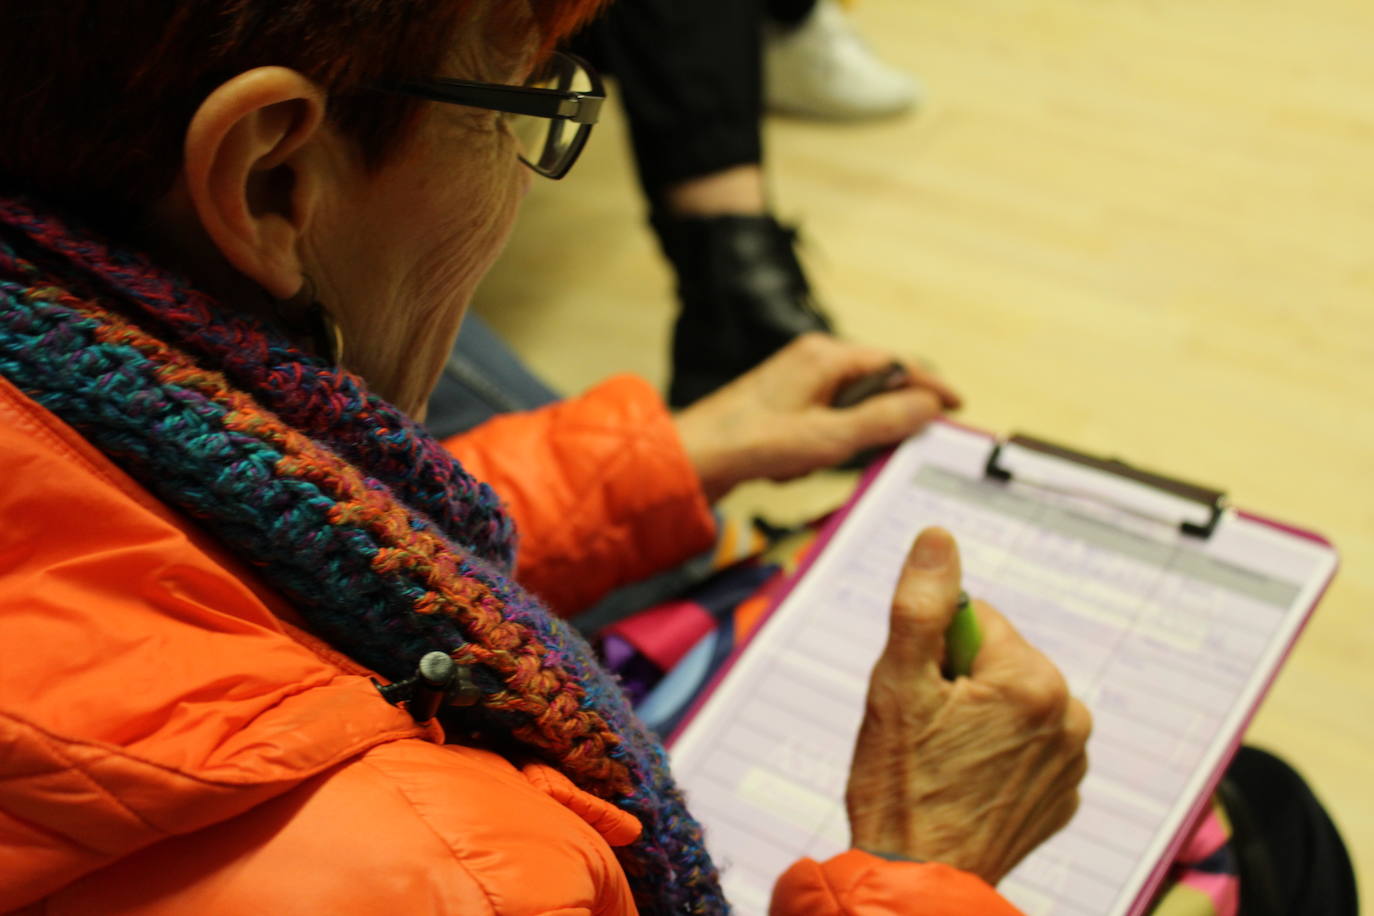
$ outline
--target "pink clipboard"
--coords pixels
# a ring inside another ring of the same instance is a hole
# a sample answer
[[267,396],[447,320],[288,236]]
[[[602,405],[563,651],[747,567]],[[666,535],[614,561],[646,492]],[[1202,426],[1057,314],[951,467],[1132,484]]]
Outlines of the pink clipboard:
[[[1244,736],[1282,668],[1286,664],[1317,606],[1325,595],[1339,569],[1339,560],[1301,616],[1301,621],[1256,698],[1245,714],[1241,725],[1205,784],[1205,789],[1194,802],[1183,823],[1158,861],[1127,916],[1141,916],[1150,910],[1174,860],[1193,831],[1208,811],[1213,794],[1243,742]],[[1270,527],[1283,533],[1319,544],[1340,556],[1331,541],[1316,532],[1238,509],[1237,514],[1253,522]]]
[[[1197,825],[1209,809],[1212,796],[1239,747],[1259,707],[1271,689],[1278,672],[1286,663],[1317,605],[1328,590],[1338,568],[1333,568],[1301,616],[1297,626],[1255,698],[1245,712],[1232,740],[1203,784],[1204,788],[1194,801],[1128,910],[1128,916],[1139,916],[1148,912],[1167,876],[1170,866]],[[892,455],[890,450],[869,466],[845,504],[828,517],[797,570],[777,592],[763,618],[753,629],[750,640],[738,645],[695,700],[666,741],[670,749],[751,646],[752,636],[761,632],[768,620],[805,578],[872,483],[879,475]],[[1246,511],[1234,510],[1235,515],[1295,538],[1310,541],[1336,553],[1335,547],[1328,539],[1313,531]],[[991,442],[999,441],[993,434],[943,419],[942,424],[974,434]]]

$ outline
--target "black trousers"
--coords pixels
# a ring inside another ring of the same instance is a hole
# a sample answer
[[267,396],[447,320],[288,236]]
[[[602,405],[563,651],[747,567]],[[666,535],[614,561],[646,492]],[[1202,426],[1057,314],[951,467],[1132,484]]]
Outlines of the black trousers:
[[1241,880],[1240,911],[1243,916],[1358,916],[1359,911],[1355,878],[1347,850],[1333,822],[1301,777],[1284,762],[1262,750],[1243,746],[1228,771],[1220,791],[1223,802],[1232,821]]
[[764,18],[783,23],[796,23],[810,13],[814,0],[621,0],[576,40],[574,50],[586,56],[598,69],[616,76],[628,121],[639,177],[651,205],[656,205],[665,186],[734,166],[762,163],[761,119],[762,113],[761,41]]

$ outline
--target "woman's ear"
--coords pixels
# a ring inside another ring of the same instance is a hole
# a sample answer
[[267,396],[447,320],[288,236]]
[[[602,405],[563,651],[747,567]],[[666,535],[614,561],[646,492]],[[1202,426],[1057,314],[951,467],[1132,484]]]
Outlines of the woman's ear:
[[196,112],[186,134],[181,182],[205,233],[230,265],[275,298],[288,299],[302,286],[301,240],[321,202],[330,161],[318,142],[324,120],[325,96],[313,82],[296,71],[280,67],[262,67],[240,74],[212,91]]

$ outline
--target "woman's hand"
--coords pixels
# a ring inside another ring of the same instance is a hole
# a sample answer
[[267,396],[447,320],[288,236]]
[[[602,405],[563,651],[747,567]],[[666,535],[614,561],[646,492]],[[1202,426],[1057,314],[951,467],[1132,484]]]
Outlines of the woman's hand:
[[999,613],[982,604],[973,605],[984,636],[969,677],[948,681],[941,674],[945,632],[956,610],[960,591],[960,563],[953,537],[934,527],[921,533],[907,559],[894,597],[888,642],[872,673],[866,709],[849,778],[847,802],[854,846],[871,851],[942,863],[975,873],[994,885],[1030,851],[1069,822],[1078,804],[1077,788],[1087,769],[1085,747],[1092,720],[1085,706],[1069,696],[1063,676],[1046,657],[1027,643]]
[[708,499],[713,502],[743,480],[762,478],[782,481],[839,464],[863,449],[895,443],[919,430],[944,409],[960,406],[957,394],[933,375],[908,366],[905,381],[850,408],[832,409],[831,402],[842,385],[892,364],[890,353],[841,341],[823,334],[805,334],[753,370],[680,412],[675,418],[684,446],[700,477]]

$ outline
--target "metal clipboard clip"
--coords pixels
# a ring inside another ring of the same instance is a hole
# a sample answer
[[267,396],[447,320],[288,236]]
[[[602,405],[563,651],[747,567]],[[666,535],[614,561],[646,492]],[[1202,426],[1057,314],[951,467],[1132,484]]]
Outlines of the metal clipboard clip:
[[1075,497],[1096,499],[1137,515],[1177,525],[1183,533],[1205,539],[1211,536],[1227,506],[1225,493],[1137,468],[1119,460],[1098,458],[1018,433],[998,444],[987,459],[985,473],[988,478],[1005,482],[1011,481]]

